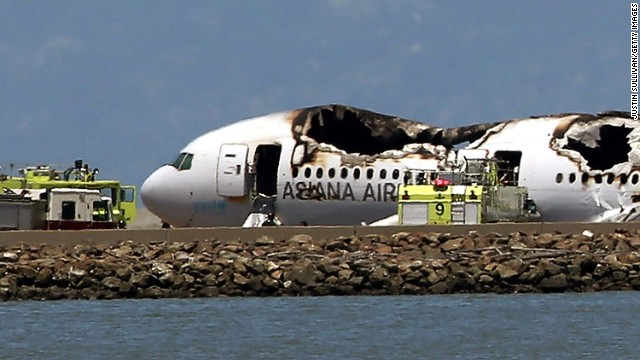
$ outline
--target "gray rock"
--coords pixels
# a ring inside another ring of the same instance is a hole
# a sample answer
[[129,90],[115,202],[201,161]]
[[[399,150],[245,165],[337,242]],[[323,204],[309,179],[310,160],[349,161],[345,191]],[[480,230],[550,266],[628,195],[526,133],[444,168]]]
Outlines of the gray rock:
[[567,290],[568,284],[569,286],[566,276],[563,274],[558,274],[553,276],[545,278],[541,280],[539,285],[542,290],[547,291],[556,292],[563,291]]
[[347,284],[355,287],[360,286],[361,286],[364,280],[364,277],[360,276],[353,276],[348,280]]
[[13,252],[5,252],[0,255],[0,261],[5,262],[17,262],[19,257],[19,256],[17,253]]
[[286,280],[290,280],[298,284],[306,286],[314,285],[317,279],[316,270],[312,264],[307,264],[309,265],[294,268],[293,270],[285,274]]
[[201,289],[197,292],[197,296],[204,297],[215,297],[219,296],[219,291],[217,287],[209,286],[208,286]]
[[196,281],[202,284],[206,287],[212,287],[217,285],[218,283],[217,277],[213,274],[207,274],[197,279]]
[[296,234],[286,241],[291,244],[299,244],[297,245],[309,243],[313,241],[313,237],[307,234]]
[[142,293],[143,297],[148,298],[155,299],[164,298],[167,293],[167,292],[157,286],[152,286],[149,288],[143,289],[141,293]]
[[340,237],[339,239],[333,240],[328,241],[325,246],[326,250],[331,251],[340,250],[342,250],[346,251],[350,249],[350,247],[348,243],[351,239],[344,237]]
[[115,277],[108,277],[104,279],[103,278],[102,285],[111,290],[115,290],[119,289],[123,281]]
[[494,280],[491,276],[490,276],[486,274],[481,274],[478,280],[478,282],[482,283],[483,284],[489,284],[495,281]]
[[31,267],[23,265],[19,265],[15,267],[13,271],[19,276],[20,282],[22,284],[29,285],[33,285],[36,279],[38,274],[36,270]]
[[117,291],[120,296],[129,297],[135,296],[137,293],[137,288],[132,284],[128,282],[122,282],[120,286]]
[[249,281],[250,280],[241,274],[237,273],[236,272],[233,276],[233,283],[239,286],[243,286],[247,284]]
[[137,287],[142,288],[146,288],[150,287],[157,282],[157,279],[149,273],[147,272],[140,272],[133,274],[130,280],[131,283]]
[[506,281],[510,281],[518,279],[519,274],[520,275],[518,271],[504,264],[499,264],[496,268],[495,270],[501,280]]
[[464,240],[464,238],[455,238],[457,239],[448,240],[441,245],[441,249],[446,252],[456,250],[461,248],[462,247],[462,243]]
[[267,246],[275,244],[275,240],[272,237],[268,236],[264,235],[266,236],[261,236],[255,240],[255,244],[258,246]]
[[329,260],[331,259],[323,259],[319,264],[318,269],[327,275],[337,275],[340,270],[342,269],[340,266],[336,265]]
[[50,268],[44,268],[37,272],[37,274],[36,278],[34,282],[36,286],[41,287],[45,287],[50,285],[52,281],[53,273],[52,269]]
[[564,271],[564,267],[561,266],[549,260],[545,259],[540,262],[538,266],[542,269],[543,269],[546,275],[547,276],[551,276],[559,274]]
[[379,266],[374,268],[372,272],[370,273],[368,278],[369,280],[372,284],[377,286],[384,285],[388,284],[390,282],[388,270],[382,267]]
[[262,280],[263,285],[268,289],[272,291],[277,290],[280,285],[279,281],[268,276],[265,276]]
[[340,283],[344,284],[345,283],[349,280],[351,276],[354,272],[352,270],[344,269],[343,269],[338,272],[338,276],[337,276]]
[[168,272],[159,277],[158,279],[161,285],[166,288],[170,288],[174,287],[176,277],[177,277],[176,273],[172,272]]

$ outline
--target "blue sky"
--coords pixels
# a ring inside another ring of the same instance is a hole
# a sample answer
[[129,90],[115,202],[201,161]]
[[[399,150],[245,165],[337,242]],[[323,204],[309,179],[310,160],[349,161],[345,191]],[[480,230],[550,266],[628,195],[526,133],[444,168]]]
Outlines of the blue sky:
[[83,158],[93,167],[100,167],[102,176],[138,185],[161,164],[172,161],[182,147],[198,135],[243,118],[319,104],[340,103],[442,126],[453,126],[545,114],[576,111],[591,113],[612,109],[629,109],[629,2],[577,1],[498,2],[494,1],[330,0],[306,1],[56,1],[0,0],[0,165],[33,163],[71,164],[75,158]]

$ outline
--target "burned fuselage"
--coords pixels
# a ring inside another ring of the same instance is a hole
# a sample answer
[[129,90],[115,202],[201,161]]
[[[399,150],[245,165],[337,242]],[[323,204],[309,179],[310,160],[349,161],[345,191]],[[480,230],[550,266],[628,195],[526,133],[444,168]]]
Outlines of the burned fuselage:
[[[436,168],[448,155],[453,144],[473,140],[482,134],[479,130],[473,133],[463,128],[454,130],[438,128],[414,121],[340,105],[328,105],[292,111],[290,115],[293,139],[295,143],[290,163],[293,179],[285,182],[281,196],[281,200],[335,200],[376,203],[385,202],[395,203],[397,188],[401,181],[400,175],[409,167]],[[486,129],[491,125],[480,125]]]
[[633,120],[628,112],[605,112],[596,115],[582,114],[564,114],[534,117],[509,121],[503,123],[488,131],[486,135],[474,142],[468,147],[511,150],[522,154],[520,169],[522,184],[529,187],[532,195],[541,206],[552,209],[542,214],[546,219],[604,221],[630,220],[634,217],[637,195],[640,189],[639,146],[640,122]]
[[629,113],[611,112],[597,115],[581,115],[565,117],[561,123],[557,126],[549,145],[561,155],[573,159],[581,172],[594,173],[601,172],[613,174],[619,176],[624,174],[628,175],[640,163],[639,140],[640,131],[639,122],[630,118]]
[[241,225],[258,203],[268,204],[283,224],[336,225],[375,221],[396,212],[397,188],[406,169],[436,170],[446,166],[457,149],[471,149],[468,154],[477,152],[499,160],[498,176],[501,183],[527,186],[545,221],[625,221],[633,218],[640,201],[640,151],[639,123],[623,112],[608,112],[595,115],[567,114],[543,116],[459,127],[441,128],[406,119],[341,105],[327,105],[271,114],[244,120],[199,136],[180,151],[193,160],[187,165],[164,165],[157,170],[144,182],[141,192],[145,206],[170,225],[183,227]]
[[[487,131],[485,135],[468,147],[475,148],[482,148],[502,143],[507,147],[514,142],[529,144],[547,144],[548,148],[564,159],[568,160],[575,165],[575,171],[586,185],[590,179],[600,177],[611,178],[610,174],[618,178],[622,177],[622,186],[640,163],[640,122],[631,119],[629,112],[617,112],[611,111],[596,115],[584,114],[564,114],[534,117],[507,121]],[[534,153],[546,150],[532,148]]]
[[[290,113],[295,148],[291,158],[292,180],[286,184],[281,198],[324,200],[381,201],[396,201],[395,196],[390,195],[401,181],[397,175],[407,168],[442,168],[451,156],[451,149],[465,147],[485,150],[508,165],[504,173],[506,180],[530,187],[534,196],[542,198],[541,207],[557,208],[549,215],[562,219],[573,219],[559,213],[566,210],[551,203],[565,188],[556,185],[578,186],[581,193],[574,193],[576,201],[587,207],[595,207],[589,218],[602,220],[611,213],[625,209],[637,198],[632,187],[640,181],[639,122],[631,119],[628,112],[607,112],[595,115],[581,114],[560,114],[449,128],[435,127],[415,121],[340,105],[329,105],[298,110]],[[607,190],[604,185],[612,185]]]
[[[449,148],[467,142],[472,142],[484,135],[486,131],[499,123],[491,123],[452,128],[445,128],[435,127],[415,121],[341,105],[328,105],[297,110],[291,113],[292,133],[297,144],[323,144],[328,145],[347,154],[357,154],[362,155],[365,162],[368,155],[378,159],[382,153],[395,150],[402,150],[407,144],[427,144]],[[303,162],[312,160],[314,150],[307,150]]]

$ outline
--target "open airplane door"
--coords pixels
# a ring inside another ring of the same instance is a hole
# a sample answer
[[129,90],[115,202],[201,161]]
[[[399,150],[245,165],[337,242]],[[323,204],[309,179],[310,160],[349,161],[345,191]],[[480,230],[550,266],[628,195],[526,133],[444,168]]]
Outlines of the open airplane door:
[[242,197],[246,196],[246,162],[248,150],[248,146],[241,144],[225,144],[221,146],[217,172],[217,191],[219,196]]

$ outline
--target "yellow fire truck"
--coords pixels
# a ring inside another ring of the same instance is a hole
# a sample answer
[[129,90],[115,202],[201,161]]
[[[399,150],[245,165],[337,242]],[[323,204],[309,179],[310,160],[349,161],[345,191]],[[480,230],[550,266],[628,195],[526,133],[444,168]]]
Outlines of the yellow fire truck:
[[[400,225],[445,224],[472,224],[498,222],[523,222],[535,220],[539,215],[534,201],[529,197],[527,188],[519,185],[514,181],[500,181],[498,171],[498,160],[485,158],[466,158],[443,170],[410,169],[405,172],[403,184],[399,186],[398,201],[398,217]],[[518,179],[512,174],[502,173],[500,178]]]
[[136,216],[136,188],[132,185],[123,185],[117,180],[97,180],[98,168],[91,169],[79,159],[74,162],[74,166],[70,167],[63,171],[57,170],[52,166],[48,165],[29,166],[19,169],[19,176],[0,174],[0,186],[8,191],[19,193],[23,190],[68,188],[97,190],[103,195],[111,198],[113,205],[113,217],[120,228],[125,228],[127,224],[132,223]]
[[74,230],[97,229],[115,229],[118,225],[114,218],[111,199],[107,196],[103,196],[98,190],[71,188],[55,188],[51,189],[23,190],[19,195],[10,191],[0,194],[0,230]]

